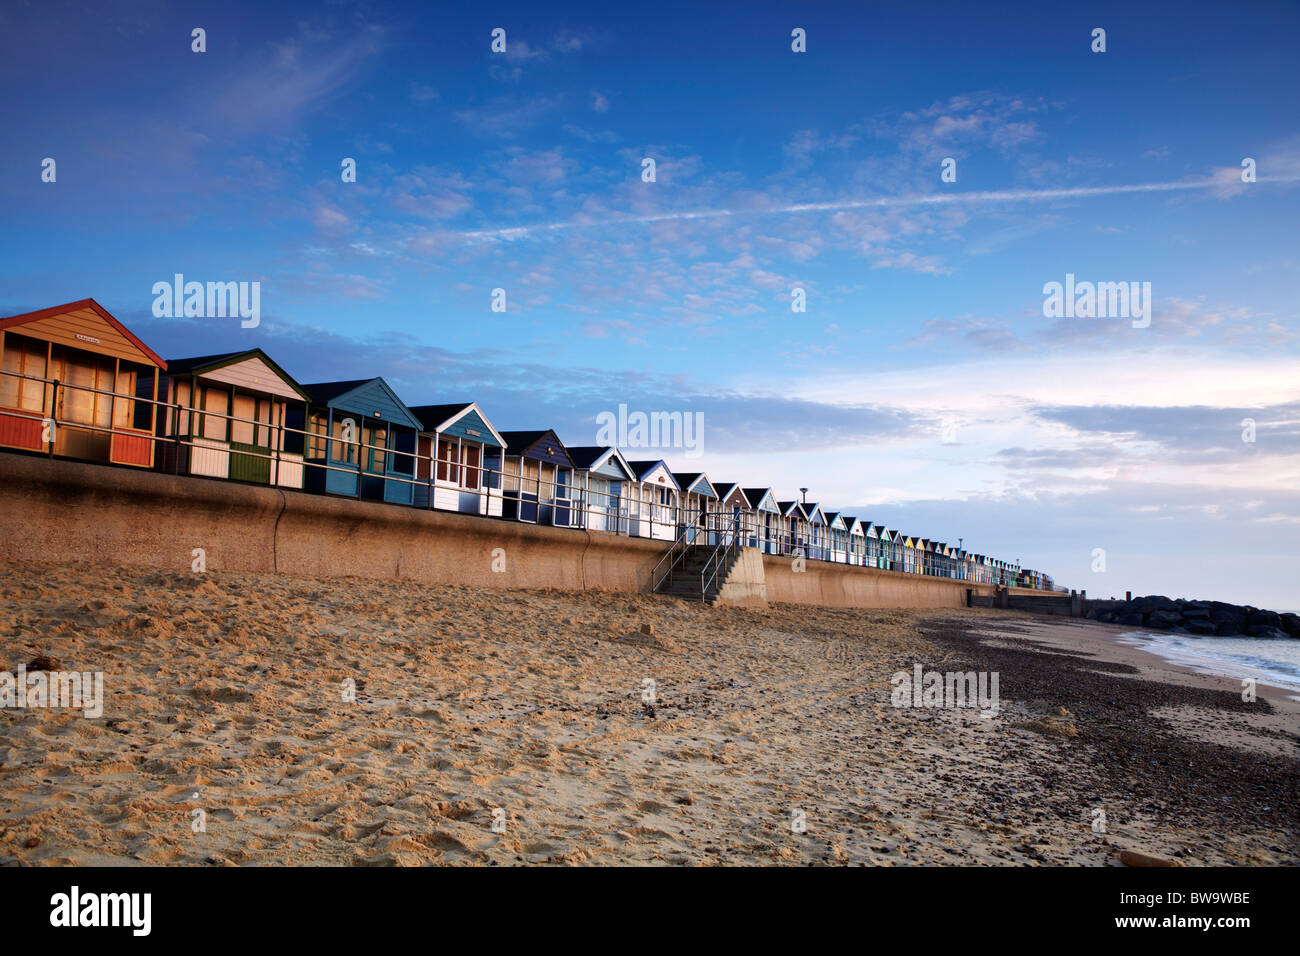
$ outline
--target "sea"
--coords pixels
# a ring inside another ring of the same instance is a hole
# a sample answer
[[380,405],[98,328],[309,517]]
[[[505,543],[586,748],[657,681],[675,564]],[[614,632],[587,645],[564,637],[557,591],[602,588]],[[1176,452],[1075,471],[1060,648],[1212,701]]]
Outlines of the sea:
[[1244,637],[1204,637],[1137,630],[1118,635],[1120,642],[1154,654],[1170,662],[1203,673],[1238,679],[1253,678],[1258,682],[1294,692],[1291,699],[1300,701],[1300,639],[1267,639]]

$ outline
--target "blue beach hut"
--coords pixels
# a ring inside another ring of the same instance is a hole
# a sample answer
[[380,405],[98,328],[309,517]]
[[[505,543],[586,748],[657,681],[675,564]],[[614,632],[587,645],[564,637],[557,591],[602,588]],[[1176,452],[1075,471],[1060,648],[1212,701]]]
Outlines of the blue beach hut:
[[491,455],[500,453],[505,441],[475,402],[413,406],[410,410],[422,423],[417,446],[418,455],[414,504],[421,507],[500,517],[502,512],[499,474],[486,470],[485,462]]
[[575,465],[553,429],[528,431],[504,431],[499,433],[506,444],[499,458],[494,457],[488,466],[502,473],[503,516],[517,521],[564,527],[578,526],[577,515],[572,502],[572,473]]
[[307,409],[307,438],[305,486],[306,490],[409,505],[413,503],[416,438],[423,425],[381,377],[372,379],[309,384],[302,387],[310,398]]

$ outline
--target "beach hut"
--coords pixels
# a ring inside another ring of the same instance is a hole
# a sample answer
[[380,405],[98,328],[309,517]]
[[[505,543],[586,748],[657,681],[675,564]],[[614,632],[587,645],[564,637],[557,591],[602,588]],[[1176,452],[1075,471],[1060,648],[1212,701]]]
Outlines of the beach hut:
[[663,540],[674,540],[677,533],[679,504],[681,489],[664,460],[636,460],[629,463],[637,477],[639,521],[635,522],[634,535]]
[[844,523],[848,555],[847,560],[849,564],[857,566],[865,565],[866,551],[866,543],[864,523],[854,516],[841,515],[840,520]]
[[674,473],[673,477],[681,490],[678,526],[678,536],[685,534],[689,542],[716,544],[716,536],[709,533],[709,513],[717,510],[718,493],[704,473]]
[[809,557],[808,534],[808,526],[806,514],[798,501],[778,501],[782,520],[781,555],[792,555],[797,552],[805,557]]
[[913,536],[908,535],[903,537],[903,565],[902,570],[906,573],[918,573],[917,538]]
[[877,565],[880,569],[889,570],[893,569],[894,538],[895,532],[883,526],[878,526],[879,548]]
[[502,512],[499,475],[486,470],[485,463],[494,453],[498,456],[505,442],[480,407],[474,402],[411,406],[410,411],[422,424],[417,439],[416,483],[413,503],[418,507],[500,517]]
[[863,523],[865,541],[864,542],[865,551],[863,565],[869,567],[880,568],[882,548],[881,533],[884,529],[880,525],[865,521]]
[[824,512],[826,539],[825,543],[827,560],[841,564],[848,563],[849,557],[849,551],[848,530],[840,512]]
[[[302,387],[310,398],[306,411],[307,446],[303,487],[309,491],[410,505],[414,499],[416,440],[424,426],[382,378],[308,384]],[[290,409],[290,423],[297,422],[297,411]]]
[[780,554],[783,536],[783,525],[782,508],[777,501],[771,488],[742,488],[743,493],[753,517],[751,545],[766,554]]
[[301,421],[310,395],[259,348],[238,352],[169,360],[164,378],[166,399],[170,405],[159,418],[159,435],[172,440],[160,444],[158,468],[176,473],[301,488],[304,480],[304,433],[300,430],[286,430],[289,420]]
[[502,431],[504,449],[490,458],[489,467],[502,473],[503,516],[517,521],[564,527],[579,526],[572,500],[572,473],[575,465],[553,429],[526,431]]
[[145,467],[153,466],[160,377],[167,364],[92,298],[0,319],[0,446],[94,461]]
[[722,516],[722,529],[728,535],[727,544],[736,536],[743,546],[758,547],[754,533],[755,526],[754,515],[742,488],[735,482],[714,482],[713,485],[718,495],[717,509]]
[[574,465],[574,481],[575,507],[582,526],[589,529],[613,533],[630,534],[628,497],[636,491],[637,479],[630,465],[618,449],[611,446],[579,446],[566,449]]
[[830,560],[829,526],[826,516],[819,504],[803,504],[804,511],[808,519],[810,556],[819,560]]

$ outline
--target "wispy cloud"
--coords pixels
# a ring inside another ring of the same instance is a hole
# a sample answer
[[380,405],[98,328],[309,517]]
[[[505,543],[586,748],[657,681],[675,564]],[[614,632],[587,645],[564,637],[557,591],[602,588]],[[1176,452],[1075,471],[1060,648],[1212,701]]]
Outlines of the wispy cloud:
[[[485,230],[466,231],[455,234],[466,240],[508,240],[534,238],[561,231],[668,222],[681,222],[749,216],[772,216],[857,210],[1018,203],[1037,203],[1145,193],[1210,192],[1223,191],[1224,177],[1220,174],[1211,177],[1173,181],[1048,189],[1024,189],[918,194],[780,205],[767,208],[717,208],[616,216],[599,219],[579,219]],[[1300,182],[1300,175],[1259,176],[1257,184]]]

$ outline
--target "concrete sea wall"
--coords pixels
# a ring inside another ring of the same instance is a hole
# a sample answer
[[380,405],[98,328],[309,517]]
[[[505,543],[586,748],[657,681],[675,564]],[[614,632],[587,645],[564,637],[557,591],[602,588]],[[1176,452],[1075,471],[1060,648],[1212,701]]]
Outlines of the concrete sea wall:
[[[103,563],[177,570],[190,569],[194,549],[203,549],[208,571],[232,570],[321,577],[352,576],[488,587],[599,589],[630,593],[648,591],[652,569],[667,547],[663,542],[316,495],[297,491],[0,452],[0,478],[7,498],[0,512],[0,560]],[[885,608],[965,606],[967,589],[989,594],[992,586],[811,561],[798,573],[790,560],[747,551],[731,590],[735,603],[758,604],[768,601],[841,607]]]

